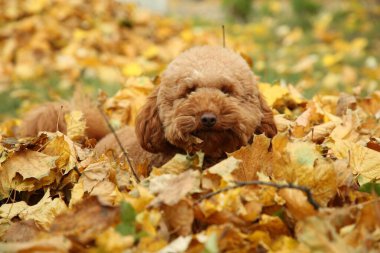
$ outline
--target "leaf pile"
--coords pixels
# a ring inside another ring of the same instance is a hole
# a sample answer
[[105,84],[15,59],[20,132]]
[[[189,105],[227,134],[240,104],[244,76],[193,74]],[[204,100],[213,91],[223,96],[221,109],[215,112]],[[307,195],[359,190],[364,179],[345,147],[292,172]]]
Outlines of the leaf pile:
[[[247,252],[263,250],[274,252],[301,252],[328,251],[333,248],[340,252],[376,252],[380,250],[379,239],[380,219],[378,211],[380,204],[374,188],[380,177],[380,128],[379,122],[380,102],[380,93],[376,92],[370,97],[364,99],[344,94],[337,96],[318,96],[306,101],[292,86],[285,87],[261,83],[260,88],[276,112],[275,120],[280,132],[271,140],[263,135],[256,135],[252,144],[230,154],[228,158],[206,170],[202,170],[202,153],[191,159],[179,154],[161,168],[154,168],[149,176],[136,183],[126,163],[106,157],[95,158],[86,143],[75,142],[61,133],[41,133],[38,137],[20,140],[4,138],[1,145],[0,190],[2,204],[0,208],[1,225],[0,233],[4,242],[0,246],[11,252],[24,250],[37,251],[42,248],[64,252],[86,249],[93,252],[121,252],[127,249],[137,252]],[[287,183],[308,188],[319,208],[314,207],[302,190],[291,188],[278,189],[265,185],[254,185],[234,188],[234,181],[250,181],[254,180],[282,185]],[[216,192],[227,187],[231,189],[206,197],[208,193]],[[359,191],[360,186],[367,192]]]

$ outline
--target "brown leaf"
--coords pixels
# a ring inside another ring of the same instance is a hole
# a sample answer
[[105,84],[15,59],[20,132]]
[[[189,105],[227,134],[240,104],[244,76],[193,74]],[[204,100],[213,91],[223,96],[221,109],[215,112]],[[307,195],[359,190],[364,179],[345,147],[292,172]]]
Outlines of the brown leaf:
[[343,93],[342,93],[339,98],[336,109],[336,115],[341,116],[342,116],[347,113],[346,112],[348,109],[355,110],[357,105],[357,101],[355,97],[351,95]]
[[56,217],[49,230],[53,235],[62,235],[66,236],[72,240],[84,245],[95,239],[99,233],[103,232],[109,227],[119,223],[119,209],[114,207],[104,206],[100,204],[96,197],[91,197],[74,206],[73,210],[71,210]]
[[307,198],[304,193],[298,190],[294,189],[281,189],[278,193],[281,197],[285,199],[286,203],[286,207],[292,216],[292,217],[298,221],[310,216],[315,215],[317,212],[312,205],[308,202]]
[[70,241],[66,237],[62,236],[49,236],[51,237],[41,238],[35,240],[24,242],[20,242],[0,243],[0,248],[3,252],[12,253],[28,252],[33,253],[45,252],[68,253],[72,245]]
[[185,236],[192,233],[192,224],[194,220],[194,212],[192,206],[193,205],[191,201],[185,199],[181,199],[177,204],[171,206],[165,205],[162,208],[164,212],[163,216],[169,228],[171,233],[174,233],[181,236]]
[[37,225],[34,220],[26,220],[24,221],[20,221],[12,224],[9,228],[5,234],[1,239],[6,242],[24,242],[34,240],[37,236],[42,230]]
[[264,214],[263,214],[258,224],[253,224],[252,227],[255,230],[259,230],[267,232],[271,235],[271,238],[275,239],[281,236],[285,235],[289,236],[290,232],[286,225],[284,223],[280,218],[276,216],[272,216]]
[[200,180],[200,175],[199,171],[188,170],[178,175],[167,174],[160,176],[151,179],[149,188],[151,192],[159,195],[149,204],[152,206],[162,203],[171,206],[176,204],[189,193],[199,190]]
[[240,160],[239,167],[235,170],[233,172],[234,179],[240,181],[258,180],[257,172],[260,171],[266,173],[270,172],[272,168],[272,153],[268,151],[270,144],[270,139],[263,135],[258,135],[254,137],[254,141],[251,145],[243,147],[239,150],[234,152],[230,155]]

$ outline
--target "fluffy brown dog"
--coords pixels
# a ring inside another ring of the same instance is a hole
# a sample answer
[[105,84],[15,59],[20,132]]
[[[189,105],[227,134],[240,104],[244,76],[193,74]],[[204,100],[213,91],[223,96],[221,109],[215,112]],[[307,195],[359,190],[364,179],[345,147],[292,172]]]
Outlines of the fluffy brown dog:
[[[130,127],[121,128],[117,133],[123,144],[136,164],[144,163],[148,166],[159,166],[169,159],[176,153],[191,153],[202,150],[205,154],[206,164],[210,165],[224,158],[227,152],[231,152],[236,150],[252,141],[253,134],[264,133],[271,138],[277,132],[272,113],[259,91],[256,83],[256,79],[245,60],[239,55],[226,48],[209,46],[202,46],[193,48],[183,53],[170,63],[162,75],[160,84],[150,96],[137,117],[135,135]],[[96,152],[101,153],[108,149],[120,150],[112,134],[109,134],[96,145]]]
[[[143,164],[149,167],[162,165],[177,153],[193,153],[197,151],[203,151],[205,155],[206,166],[213,164],[224,158],[227,152],[231,152],[236,150],[252,141],[253,134],[265,133],[269,137],[274,136],[277,132],[272,113],[259,91],[256,83],[256,79],[245,60],[239,55],[226,48],[209,46],[193,48],[179,55],[167,68],[162,75],[160,84],[149,97],[137,117],[135,131],[130,127],[124,127],[116,132],[123,146],[127,150],[135,165]],[[76,105],[68,103],[51,103],[43,106],[31,112],[24,120],[19,132],[21,136],[34,136],[40,131],[54,131],[58,130],[65,132],[66,126],[62,115],[73,108],[82,110],[87,120],[87,135],[91,138],[101,139],[94,149],[99,155],[110,149],[120,154],[121,150],[112,133],[107,135],[109,131],[99,112],[91,103],[81,99],[75,99],[82,102]]]

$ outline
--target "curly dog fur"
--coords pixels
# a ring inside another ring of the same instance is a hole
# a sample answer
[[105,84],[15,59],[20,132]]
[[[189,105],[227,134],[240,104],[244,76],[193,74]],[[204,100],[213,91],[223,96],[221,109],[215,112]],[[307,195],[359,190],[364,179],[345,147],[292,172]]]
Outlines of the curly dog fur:
[[[158,166],[165,162],[176,153],[192,153],[200,150],[204,152],[206,160],[212,164],[224,158],[227,152],[232,152],[247,144],[252,140],[253,134],[265,133],[269,137],[274,136],[277,132],[272,113],[258,89],[255,77],[247,64],[241,56],[228,49],[210,46],[194,47],[183,53],[171,62],[161,77],[161,83],[149,97],[137,117],[135,130],[136,136],[132,134],[133,129],[126,127],[118,131],[124,146],[129,151],[136,164],[144,163],[150,166]],[[96,146],[96,150],[101,153],[110,148],[120,151],[113,136],[110,134],[101,140]]]
[[[194,47],[183,53],[171,62],[162,75],[160,84],[148,98],[145,104],[137,116],[135,130],[127,126],[117,131],[119,138],[136,165],[144,165],[149,167],[162,165],[176,153],[193,153],[197,151],[203,151],[205,155],[206,166],[213,164],[224,158],[227,152],[232,152],[251,142],[254,134],[264,133],[269,137],[274,136],[277,131],[272,112],[259,91],[256,83],[256,79],[249,66],[241,56],[226,48],[210,46]],[[20,128],[20,136],[34,136],[40,131],[54,131],[58,130],[65,132],[66,126],[62,115],[73,108],[72,104],[66,103],[52,103],[41,107],[28,114]],[[79,106],[83,111],[87,121],[87,136],[100,140],[95,148],[96,153],[101,154],[110,149],[122,153],[113,134],[109,132],[98,111],[88,103]]]
[[66,134],[67,129],[64,115],[73,110],[78,110],[82,111],[86,120],[86,135],[91,138],[99,140],[109,133],[110,131],[102,116],[94,103],[88,98],[80,94],[75,96],[71,102],[64,101],[60,102],[50,102],[32,110],[23,118],[22,122],[17,131],[17,136],[24,137],[36,136],[41,131],[52,132],[59,131]]

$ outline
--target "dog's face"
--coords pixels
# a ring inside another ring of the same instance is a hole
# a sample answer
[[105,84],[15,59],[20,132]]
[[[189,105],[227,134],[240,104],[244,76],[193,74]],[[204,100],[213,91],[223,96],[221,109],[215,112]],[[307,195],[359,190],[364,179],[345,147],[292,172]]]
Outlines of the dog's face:
[[[275,131],[272,113],[259,93],[254,76],[246,62],[237,54],[227,49],[219,47],[204,46],[191,49],[177,57],[168,67],[162,75],[161,84],[148,100],[147,104],[142,110],[137,119],[136,132],[142,147],[151,152],[164,152],[168,147],[172,146],[187,152],[202,150],[206,156],[218,158],[224,156],[226,152],[231,152],[248,143],[255,132],[260,132],[263,123],[270,113],[271,124]],[[155,132],[152,128],[157,128]]]

